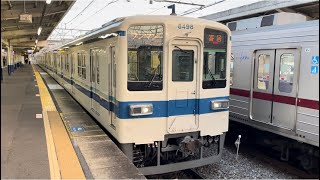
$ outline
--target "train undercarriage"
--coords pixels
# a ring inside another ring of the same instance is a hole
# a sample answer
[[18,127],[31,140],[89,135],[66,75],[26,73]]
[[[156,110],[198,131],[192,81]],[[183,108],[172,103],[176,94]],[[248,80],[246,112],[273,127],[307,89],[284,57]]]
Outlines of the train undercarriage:
[[132,160],[133,164],[137,166],[144,175],[159,174],[187,169],[202,166],[207,164],[211,164],[220,160],[221,156],[222,149],[224,144],[225,134],[220,135],[216,136],[205,136],[201,137],[199,132],[193,132],[195,133],[174,134],[166,135],[164,141],[158,141],[151,144],[142,144],[138,145],[128,144],[121,144],[120,147],[125,154]]

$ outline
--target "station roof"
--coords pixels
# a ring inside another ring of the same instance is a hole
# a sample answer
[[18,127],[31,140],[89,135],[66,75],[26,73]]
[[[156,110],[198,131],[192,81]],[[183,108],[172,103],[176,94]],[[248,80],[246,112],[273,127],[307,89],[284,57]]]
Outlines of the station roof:
[[[8,39],[11,45],[16,49],[21,49],[23,50],[30,49],[35,46],[36,39],[38,39],[37,47],[43,47],[47,45],[47,39],[53,30],[64,16],[69,10],[74,3],[74,1],[53,0],[50,4],[47,4],[45,0],[37,0],[31,1],[27,0],[23,1],[19,1],[1,0],[1,38],[3,44],[8,45]],[[37,34],[39,26],[43,27],[40,35]]]
[[314,19],[319,19],[319,0],[288,0],[272,1],[266,0],[251,4],[242,6],[224,11],[201,17],[202,18],[221,22],[226,23],[233,21],[250,18],[265,15],[272,14],[280,12],[290,12],[299,13],[310,17]]

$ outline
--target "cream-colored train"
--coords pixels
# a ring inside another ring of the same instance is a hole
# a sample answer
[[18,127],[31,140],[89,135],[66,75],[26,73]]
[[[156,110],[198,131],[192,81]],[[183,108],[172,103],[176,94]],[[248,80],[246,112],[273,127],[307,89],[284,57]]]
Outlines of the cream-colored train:
[[222,24],[206,20],[172,16],[133,16],[135,17],[118,18],[83,36],[58,48],[49,50],[37,56],[38,63],[52,76],[89,112],[115,137],[123,151],[145,175],[173,171],[201,166],[219,161],[223,147],[225,135],[228,129],[229,105],[229,70],[231,53],[230,32],[228,28]]

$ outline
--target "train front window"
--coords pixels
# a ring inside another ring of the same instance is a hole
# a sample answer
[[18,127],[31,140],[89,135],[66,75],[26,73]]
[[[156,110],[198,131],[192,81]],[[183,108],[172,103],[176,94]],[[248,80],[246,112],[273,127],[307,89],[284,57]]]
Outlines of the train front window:
[[204,44],[205,44],[203,60],[203,81],[202,85],[203,89],[225,88],[226,87],[226,83],[227,55],[227,35],[225,32],[209,29],[205,29],[204,38]]
[[142,25],[140,26],[133,26],[128,29],[128,90],[133,91],[147,91],[162,90],[163,84],[163,33],[163,26],[159,25]]
[[174,50],[172,54],[172,81],[177,82],[189,82],[193,81],[194,71],[194,51],[188,50],[183,50],[185,51],[179,50]]

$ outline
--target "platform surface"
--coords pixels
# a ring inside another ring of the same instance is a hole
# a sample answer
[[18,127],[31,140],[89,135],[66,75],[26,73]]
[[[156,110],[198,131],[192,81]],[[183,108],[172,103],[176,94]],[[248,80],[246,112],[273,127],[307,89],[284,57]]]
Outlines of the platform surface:
[[93,118],[79,105],[77,101],[72,98],[70,94],[59,85],[53,78],[40,68],[38,66],[37,69],[40,73],[54,100],[59,113],[62,118],[74,148],[77,154],[86,178],[93,179],[146,179],[143,175],[129,160],[109,137]]
[[40,103],[39,91],[36,85],[35,77],[31,65],[25,65],[15,70],[11,76],[8,76],[6,71],[3,72],[4,78],[1,84],[1,179],[50,179],[50,173],[47,149],[44,125],[41,115],[37,119],[37,114],[42,114],[41,101]]

